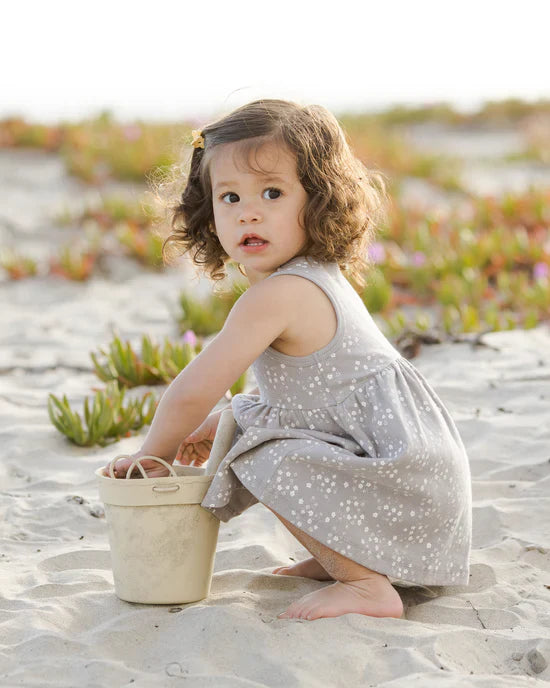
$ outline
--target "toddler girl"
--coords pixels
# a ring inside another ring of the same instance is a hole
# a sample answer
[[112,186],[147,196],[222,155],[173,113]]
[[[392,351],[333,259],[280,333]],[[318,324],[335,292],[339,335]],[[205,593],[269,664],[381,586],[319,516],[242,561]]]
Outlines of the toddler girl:
[[[250,285],[232,309],[221,331],[173,381],[162,398],[143,446],[131,459],[147,454],[199,465],[207,459],[221,411],[206,416],[240,375],[252,366],[259,387],[252,394],[235,394],[230,404],[238,427],[230,450],[221,463],[202,504],[225,523],[259,501],[269,508],[313,556],[294,566],[277,568],[273,573],[304,576],[333,582],[293,602],[281,617],[311,619],[353,613],[400,618],[404,608],[394,585],[467,585],[471,539],[471,488],[468,458],[454,422],[436,393],[416,368],[395,349],[383,335],[341,269],[347,269],[361,283],[361,270],[369,266],[364,257],[386,194],[382,176],[369,172],[352,154],[336,118],[324,108],[268,99],[251,102],[196,132],[189,174],[180,205],[174,211],[172,240],[191,252],[195,263],[205,265],[213,279],[223,278],[225,262],[232,259],[242,267]],[[144,459],[150,475],[165,475],[167,471]],[[117,477],[123,477],[132,459],[117,461]]]

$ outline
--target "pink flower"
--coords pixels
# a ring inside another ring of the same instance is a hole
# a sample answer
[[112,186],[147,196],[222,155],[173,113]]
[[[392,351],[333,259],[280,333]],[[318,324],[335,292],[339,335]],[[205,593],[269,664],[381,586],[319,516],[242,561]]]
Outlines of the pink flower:
[[191,345],[194,348],[197,342],[197,338],[193,330],[187,330],[184,334],[182,338],[183,343],[187,343]]
[[420,251],[416,251],[412,256],[412,261],[415,266],[420,266],[424,265],[426,261],[426,257],[424,253]]
[[369,246],[368,250],[369,256],[374,263],[381,263],[385,261],[386,257],[386,252],[384,246],[380,242],[375,242]]
[[139,139],[141,136],[141,128],[136,125],[128,125],[123,128],[123,135],[126,140],[133,141]]
[[549,267],[546,263],[542,262],[537,262],[533,268],[533,279],[540,280],[548,278],[550,272]]

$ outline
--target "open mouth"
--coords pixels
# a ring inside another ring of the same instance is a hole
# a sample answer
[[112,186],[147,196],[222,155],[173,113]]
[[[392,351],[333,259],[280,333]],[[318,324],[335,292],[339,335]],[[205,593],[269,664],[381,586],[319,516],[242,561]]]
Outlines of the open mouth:
[[268,245],[270,243],[260,237],[252,235],[253,236],[248,236],[241,242],[240,247],[242,251],[248,254],[258,253],[264,251]]
[[240,245],[245,246],[259,246],[268,243],[267,241],[259,239],[245,239],[245,241]]

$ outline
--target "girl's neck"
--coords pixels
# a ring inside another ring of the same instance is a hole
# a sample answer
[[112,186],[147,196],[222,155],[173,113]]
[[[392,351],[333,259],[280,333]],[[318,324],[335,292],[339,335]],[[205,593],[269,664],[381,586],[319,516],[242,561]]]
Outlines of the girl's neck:
[[301,254],[297,254],[299,255],[294,256],[284,263],[283,263],[273,270],[267,272],[263,272],[257,271],[249,267],[249,268],[243,265],[244,271],[249,282],[250,286],[252,286],[265,279],[275,272],[276,270],[292,261],[299,257],[306,257]]

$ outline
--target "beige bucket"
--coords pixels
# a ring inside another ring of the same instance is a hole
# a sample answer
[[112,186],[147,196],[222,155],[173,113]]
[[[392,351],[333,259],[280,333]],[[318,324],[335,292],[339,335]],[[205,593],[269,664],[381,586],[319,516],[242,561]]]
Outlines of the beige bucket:
[[[119,598],[126,601],[148,604],[168,604],[194,602],[206,598],[210,591],[220,521],[209,511],[200,506],[220,463],[231,447],[236,426],[231,409],[226,409],[222,413],[206,467],[173,465],[155,456],[143,456],[130,466],[125,479],[115,479],[113,470],[116,460],[129,455],[117,455],[109,465],[110,478],[103,475],[103,467],[96,470],[100,497],[105,507],[115,591]],[[170,469],[171,476],[149,478],[139,463],[142,459],[155,459]],[[136,464],[144,479],[129,479]]]

